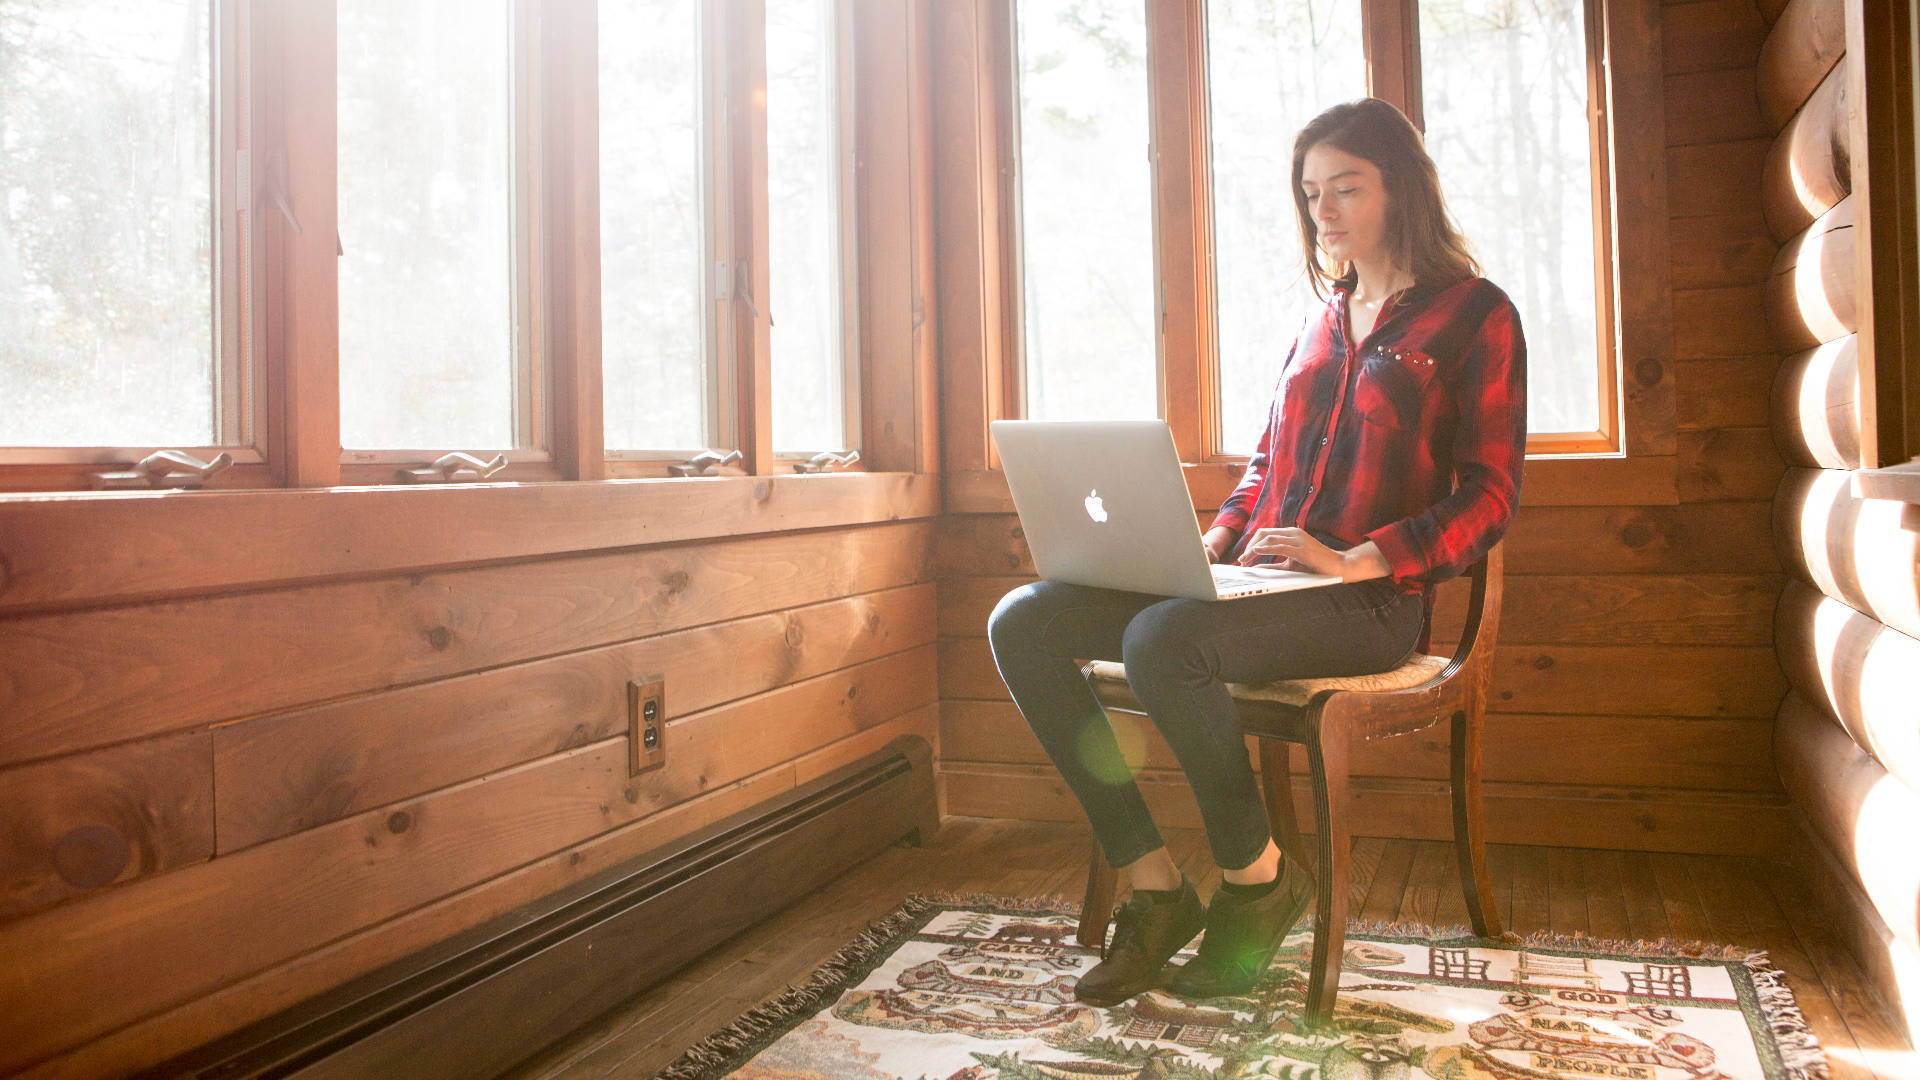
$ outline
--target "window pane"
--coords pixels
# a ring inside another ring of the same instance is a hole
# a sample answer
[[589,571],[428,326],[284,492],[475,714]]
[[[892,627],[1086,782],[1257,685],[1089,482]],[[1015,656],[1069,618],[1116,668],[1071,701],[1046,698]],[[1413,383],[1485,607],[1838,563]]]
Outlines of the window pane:
[[606,447],[613,449],[693,449],[713,444],[706,426],[711,390],[703,330],[707,321],[702,285],[705,258],[701,161],[700,11],[696,0],[602,0],[599,6],[599,38],[602,324]]
[[0,3],[0,387],[0,445],[201,446],[216,443],[214,393],[217,347],[213,318],[211,23],[208,0],[63,0],[36,4]]
[[1448,202],[1491,279],[1509,292],[1522,315],[1528,343],[1531,431],[1594,431],[1598,426],[1596,299],[1584,9],[1580,0],[1541,0],[1523,5],[1501,0],[1420,0],[1426,142],[1438,166]]
[[1038,419],[1152,418],[1158,415],[1157,337],[1145,15],[1143,0],[1022,0],[1017,6],[1021,244],[1024,286],[1024,336],[1027,416]]
[[339,260],[342,445],[354,448],[504,448],[513,446],[514,360],[512,273],[510,0],[339,0],[339,227],[344,256]]
[[777,451],[845,448],[841,291],[839,171],[837,165],[834,0],[767,0],[766,22],[770,298],[774,323],[771,339],[773,446]]
[[1277,3],[1273,0],[1207,0],[1207,72],[1210,113],[1222,448],[1226,453],[1251,454],[1263,430],[1282,361],[1303,318],[1321,304],[1303,277],[1302,249],[1291,187],[1291,148],[1295,134],[1324,108],[1367,95],[1359,0],[1335,0],[1322,4]]

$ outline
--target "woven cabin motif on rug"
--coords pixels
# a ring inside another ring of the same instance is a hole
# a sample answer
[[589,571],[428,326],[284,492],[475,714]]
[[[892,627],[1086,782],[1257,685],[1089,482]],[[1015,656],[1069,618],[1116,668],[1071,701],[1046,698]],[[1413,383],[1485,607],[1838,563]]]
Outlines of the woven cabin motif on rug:
[[1072,986],[1099,956],[1073,942],[1074,913],[1025,905],[955,904],[916,900],[827,966],[808,987],[797,988],[693,1049],[660,1075],[663,1080],[821,1080],[1093,1080],[1106,1077],[1183,1080],[1819,1080],[1826,1065],[1776,972],[1757,955],[1717,949],[1694,956],[1672,947],[1611,945],[1577,939],[1522,944],[1416,932],[1423,928],[1351,928],[1333,1025],[1316,1030],[1300,1023],[1310,932],[1294,933],[1261,983],[1246,995],[1189,1001],[1157,989],[1106,1010],[1076,1002]]

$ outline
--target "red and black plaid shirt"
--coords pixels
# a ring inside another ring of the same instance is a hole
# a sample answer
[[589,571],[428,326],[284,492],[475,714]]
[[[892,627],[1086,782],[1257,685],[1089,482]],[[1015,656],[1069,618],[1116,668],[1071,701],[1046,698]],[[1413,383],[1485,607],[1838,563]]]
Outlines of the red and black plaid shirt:
[[1282,368],[1266,429],[1241,481],[1212,522],[1239,533],[1226,559],[1237,559],[1249,535],[1259,528],[1299,526],[1333,549],[1345,550],[1371,539],[1387,559],[1392,580],[1402,592],[1431,594],[1432,586],[1464,571],[1504,535],[1517,505],[1527,432],[1525,344],[1517,311],[1503,291],[1481,277],[1441,289],[1418,285],[1388,299],[1365,341],[1351,343],[1347,286],[1338,286],[1318,317],[1305,324]]

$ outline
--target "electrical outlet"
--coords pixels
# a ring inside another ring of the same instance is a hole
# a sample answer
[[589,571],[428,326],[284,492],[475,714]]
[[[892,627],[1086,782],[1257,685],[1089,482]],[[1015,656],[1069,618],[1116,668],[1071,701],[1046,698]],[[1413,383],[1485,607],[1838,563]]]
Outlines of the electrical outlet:
[[630,776],[664,765],[664,733],[666,722],[663,678],[656,678],[648,682],[630,681],[628,685],[629,739],[629,758]]

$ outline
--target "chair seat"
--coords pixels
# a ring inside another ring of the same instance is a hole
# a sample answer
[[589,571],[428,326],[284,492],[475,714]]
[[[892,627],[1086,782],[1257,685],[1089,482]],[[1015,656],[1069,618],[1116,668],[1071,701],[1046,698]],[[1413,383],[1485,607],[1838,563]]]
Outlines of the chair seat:
[[[1374,692],[1409,689],[1421,685],[1439,674],[1451,658],[1416,653],[1398,668],[1386,672],[1356,676],[1285,680],[1254,684],[1227,684],[1230,692],[1237,701],[1263,701],[1304,708],[1315,695],[1328,690]],[[1083,667],[1083,674],[1088,680],[1125,684],[1126,677],[1123,663],[1096,660]]]

